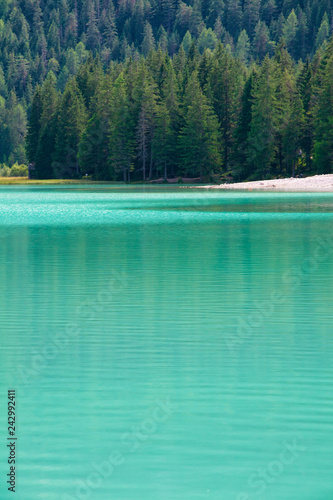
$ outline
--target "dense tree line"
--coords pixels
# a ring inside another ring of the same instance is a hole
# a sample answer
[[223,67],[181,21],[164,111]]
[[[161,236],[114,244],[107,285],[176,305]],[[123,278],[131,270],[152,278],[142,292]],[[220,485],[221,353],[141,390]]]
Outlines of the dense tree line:
[[[159,50],[172,59],[180,53],[187,57],[194,41],[201,58],[207,50],[213,51],[221,41],[226,50],[236,59],[250,68],[254,62],[262,62],[267,54],[272,58],[282,36],[285,41],[287,49],[294,61],[306,61],[307,55],[312,60],[316,53],[324,50],[332,30],[332,18],[330,0],[317,0],[309,2],[302,0],[98,0],[0,0],[0,163],[4,162],[10,165],[26,161],[24,139],[27,129],[27,116],[30,112],[32,100],[37,85],[42,86],[50,72],[55,76],[55,91],[63,93],[68,82],[77,75],[82,64],[86,62],[91,52],[94,56],[99,55],[101,67],[106,71],[111,62],[126,64],[129,59],[138,64],[142,55],[146,57],[154,50]],[[230,137],[224,136],[222,141],[230,143]],[[219,111],[214,104],[214,110],[220,120]],[[228,147],[223,154],[228,154]]]
[[124,62],[111,62],[105,70],[99,57],[90,56],[80,67],[76,75],[68,80],[62,93],[57,88],[57,79],[51,71],[43,84],[37,87],[31,106],[26,144],[28,160],[35,165],[35,176],[39,178],[66,177],[78,178],[87,174],[98,180],[139,180],[164,179],[177,176],[206,179],[228,175],[236,180],[331,172],[333,161],[333,40],[327,44],[325,51],[318,51],[313,59],[294,63],[283,40],[276,47],[273,56],[266,55],[262,62],[247,66],[220,42],[213,51],[206,49],[202,55],[196,44],[192,43],[187,54],[182,47],[172,58],[163,49],[151,50],[146,58],[129,59]]

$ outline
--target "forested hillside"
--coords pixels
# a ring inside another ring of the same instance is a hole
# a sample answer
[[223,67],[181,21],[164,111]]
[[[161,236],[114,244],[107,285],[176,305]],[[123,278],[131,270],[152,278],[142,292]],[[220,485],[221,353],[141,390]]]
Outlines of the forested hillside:
[[29,161],[35,164],[37,177],[79,177],[87,173],[98,179],[146,179],[173,175],[206,177],[227,173],[238,179],[256,176],[274,176],[297,172],[330,171],[332,152],[330,124],[333,119],[331,89],[333,65],[329,40],[332,21],[330,1],[301,2],[268,0],[192,1],[186,3],[174,0],[66,1],[0,1],[0,162],[10,165]]

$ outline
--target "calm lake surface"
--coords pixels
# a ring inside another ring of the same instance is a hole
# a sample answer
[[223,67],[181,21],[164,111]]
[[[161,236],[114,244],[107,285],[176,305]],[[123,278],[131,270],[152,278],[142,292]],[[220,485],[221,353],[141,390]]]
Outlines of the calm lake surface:
[[17,500],[199,500],[331,500],[333,496],[333,317],[332,298],[333,276],[333,194],[223,192],[177,187],[131,188],[93,185],[64,187],[0,187],[0,317],[1,323],[0,406],[0,499],[14,498],[7,490],[7,389],[17,389]]

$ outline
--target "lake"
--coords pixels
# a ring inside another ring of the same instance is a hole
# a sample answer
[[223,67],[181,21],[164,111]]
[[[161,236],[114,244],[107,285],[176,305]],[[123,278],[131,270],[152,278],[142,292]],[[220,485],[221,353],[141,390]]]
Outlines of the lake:
[[226,500],[330,500],[333,496],[332,464],[333,460],[333,316],[332,299],[333,277],[333,194],[231,192],[183,187],[132,187],[101,185],[42,187],[12,186],[0,187],[1,395],[0,499],[13,498],[7,490],[7,389],[16,389],[17,434],[17,500],[190,500],[203,499]]

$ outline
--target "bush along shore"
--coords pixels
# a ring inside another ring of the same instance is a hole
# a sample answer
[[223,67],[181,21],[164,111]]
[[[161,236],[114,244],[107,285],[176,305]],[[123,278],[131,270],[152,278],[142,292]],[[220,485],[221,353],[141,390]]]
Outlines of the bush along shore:
[[8,165],[4,164],[0,164],[0,178],[21,178],[28,177],[28,166],[24,164],[20,165],[16,163],[10,167]]

